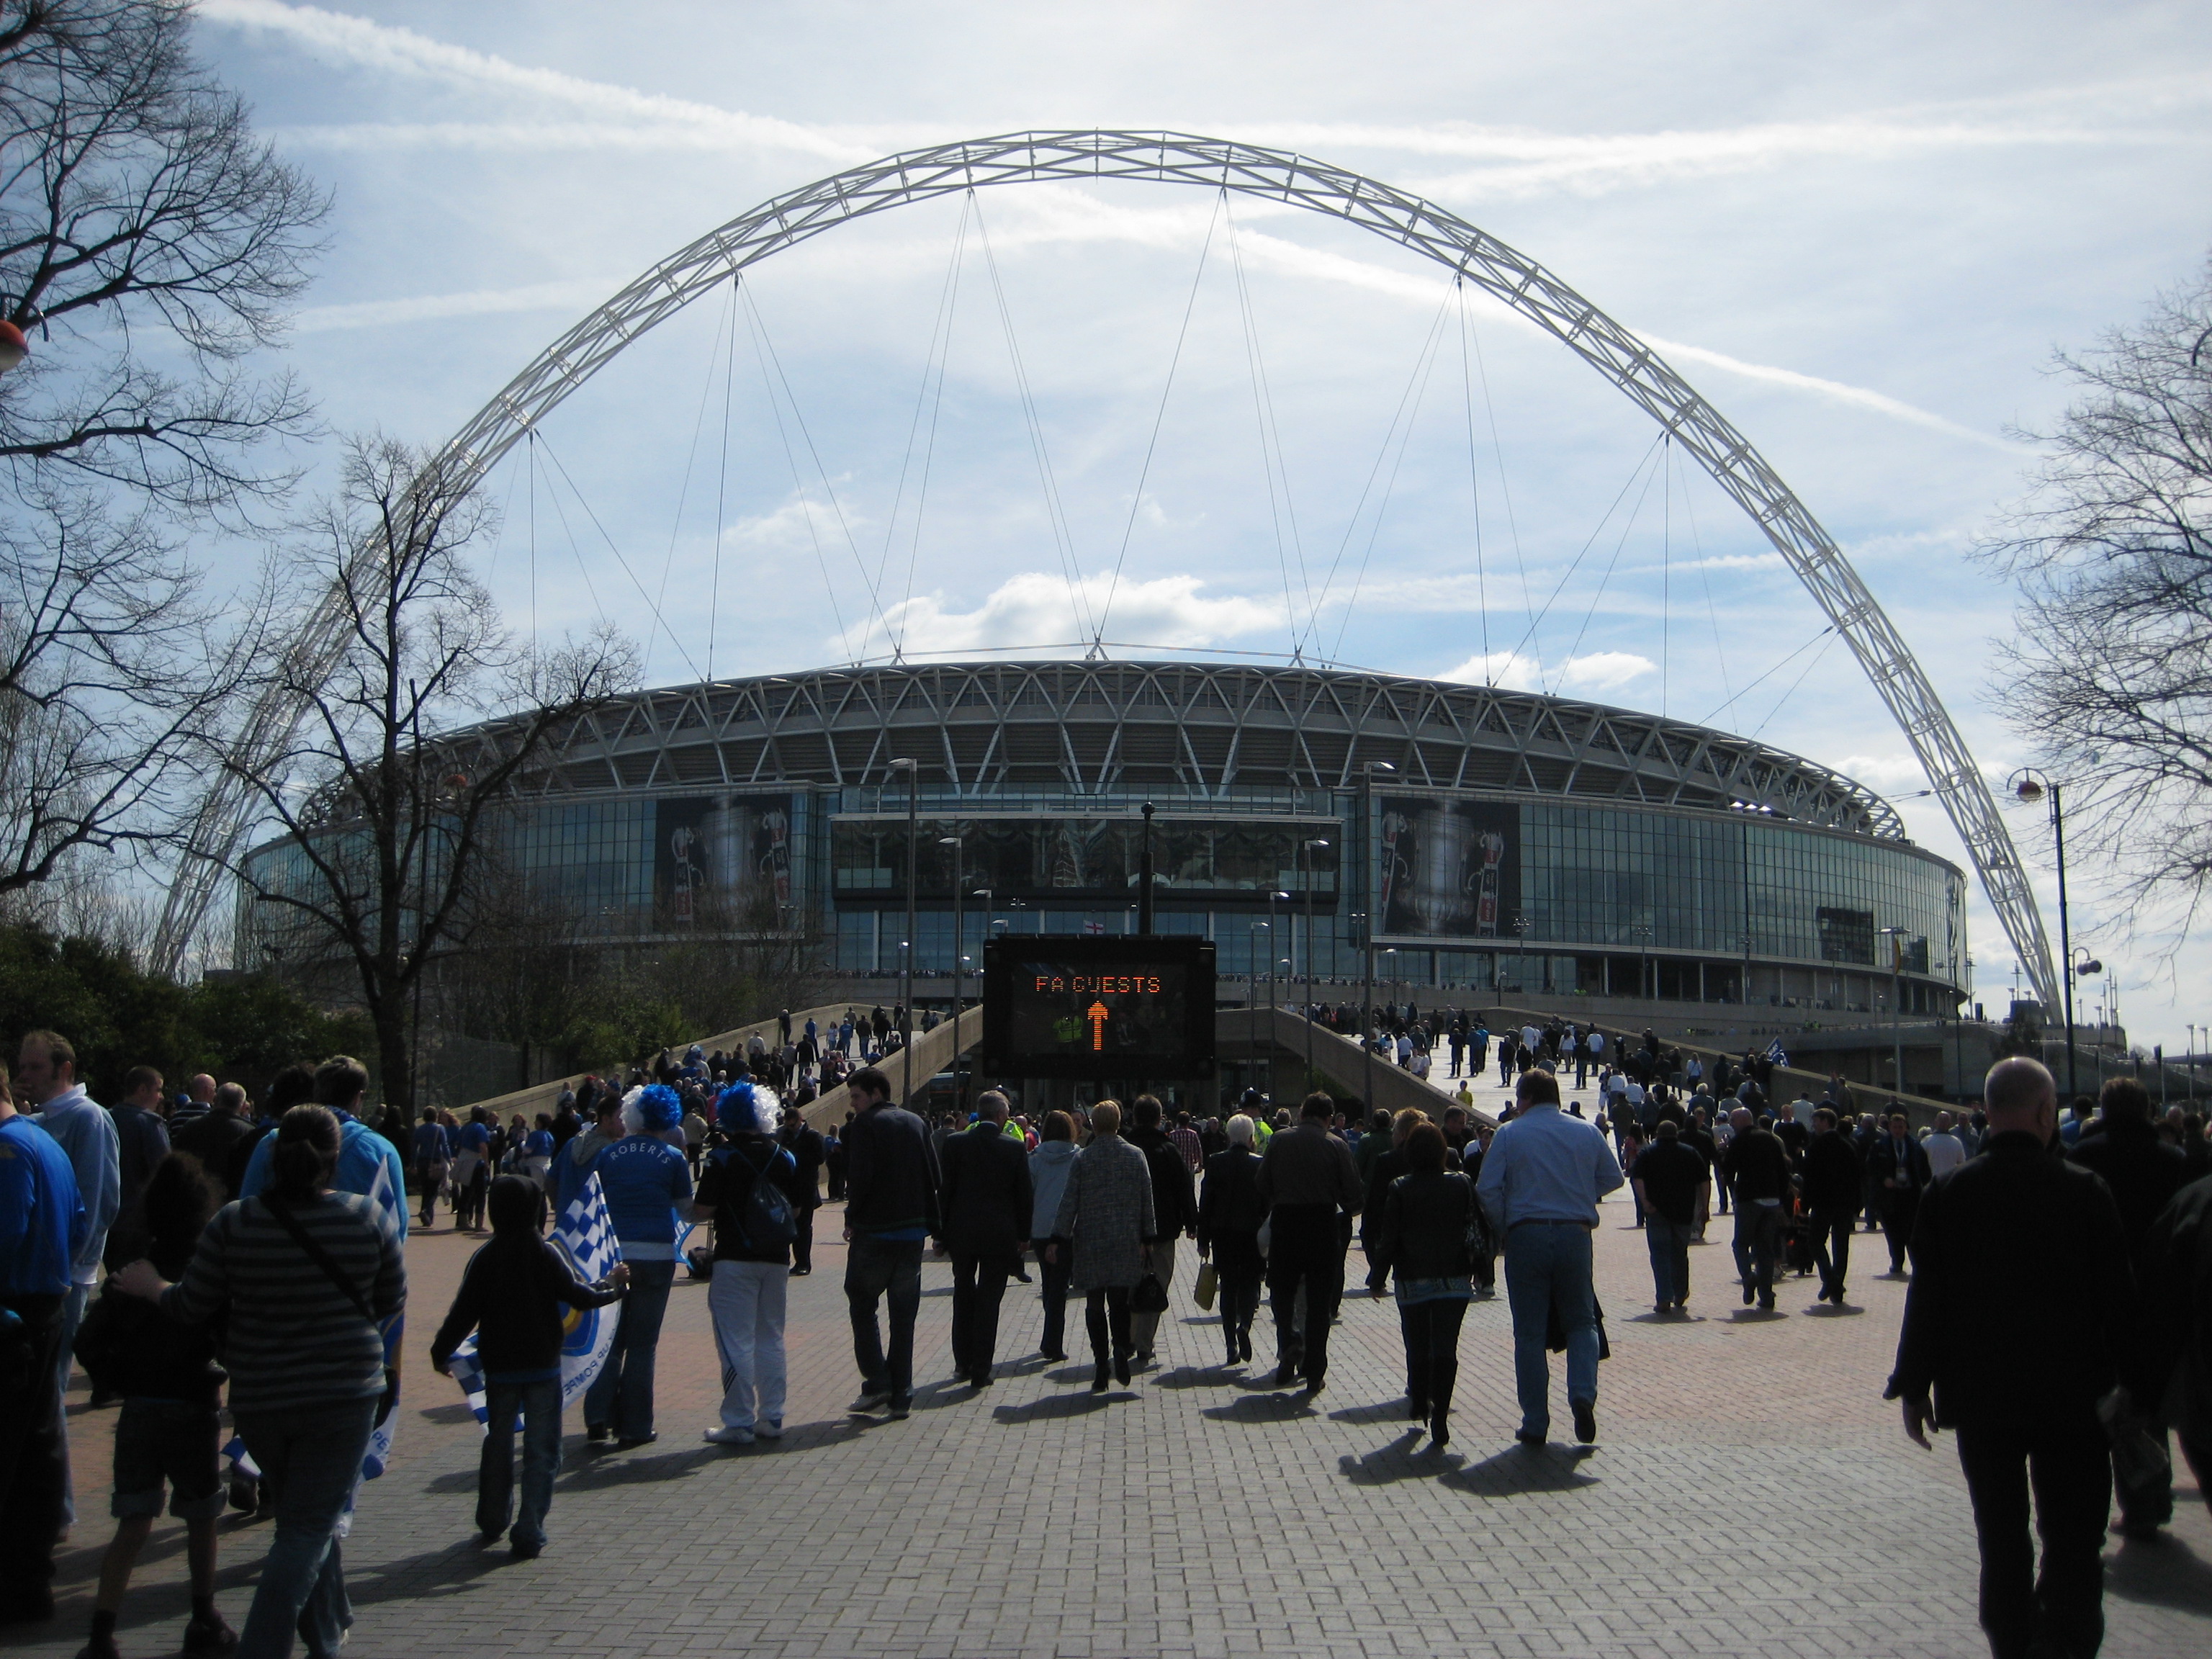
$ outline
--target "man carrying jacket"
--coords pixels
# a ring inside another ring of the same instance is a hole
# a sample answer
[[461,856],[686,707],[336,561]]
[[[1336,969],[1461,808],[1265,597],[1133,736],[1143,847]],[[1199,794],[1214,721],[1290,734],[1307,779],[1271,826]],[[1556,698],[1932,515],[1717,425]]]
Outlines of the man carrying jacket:
[[[1150,1249],[1150,1270],[1164,1288],[1172,1285],[1176,1261],[1176,1240],[1186,1234],[1195,1235],[1197,1206],[1191,1171],[1168,1133],[1162,1131],[1163,1105],[1155,1096],[1140,1094],[1131,1104],[1134,1126],[1125,1138],[1146,1155],[1153,1186],[1156,1234],[1146,1238]],[[1160,1311],[1133,1310],[1132,1314],[1133,1365],[1140,1369],[1153,1364]]]
[[[2030,1654],[2094,1656],[2103,1638],[2101,1549],[2111,1498],[2111,1467],[2097,1402],[2120,1380],[2140,1382],[2135,1349],[2138,1304],[2118,1209],[2101,1179],[2051,1152],[2058,1110],[2051,1075],[2038,1061],[2018,1056],[1998,1062],[1984,1084],[1991,1132],[1983,1155],[1947,1175],[1920,1198],[1913,1248],[1916,1267],[1887,1398],[1901,1401],[1905,1435],[1925,1449],[1930,1425],[1954,1429],[1974,1511],[1981,1558],[1980,1620],[1996,1659],[2026,1659]],[[2039,1573],[2030,1530],[2030,1490],[2044,1551]]]
[[1004,1133],[1010,1106],[1005,1095],[994,1089],[978,1097],[976,1123],[946,1140],[943,1152],[943,1237],[951,1252],[953,1271],[951,1342],[956,1372],[979,1391],[992,1382],[1000,1311],[1006,1285],[1019,1270],[1021,1249],[1030,1242],[1034,1196],[1025,1144]]
[[[890,1103],[891,1085],[881,1071],[870,1066],[854,1073],[847,1085],[859,1112],[846,1131],[848,1199],[843,1236],[848,1245],[845,1287],[862,1388],[850,1410],[865,1414],[886,1407],[891,1420],[904,1420],[910,1414],[914,1332],[921,1299],[921,1268],[925,1240],[943,1236],[939,1202],[940,1186],[936,1157],[922,1119]],[[879,1298],[888,1304],[890,1345],[886,1351],[876,1310]]]
[[[2106,1080],[2100,1092],[2100,1115],[2077,1139],[2067,1156],[2105,1179],[2118,1210],[2124,1243],[2139,1285],[2148,1282],[2148,1241],[2152,1225],[2187,1180],[2186,1158],[2179,1147],[2164,1143],[2152,1126],[2151,1098],[2142,1084],[2130,1077]],[[2129,1479],[2136,1464],[2116,1459],[2114,1468],[2123,1535],[2136,1540],[2152,1540],[2173,1515],[2170,1462],[2160,1477]],[[2162,1443],[2166,1436],[2163,1425],[2143,1425]],[[2156,1400],[2141,1402],[2154,1408]]]

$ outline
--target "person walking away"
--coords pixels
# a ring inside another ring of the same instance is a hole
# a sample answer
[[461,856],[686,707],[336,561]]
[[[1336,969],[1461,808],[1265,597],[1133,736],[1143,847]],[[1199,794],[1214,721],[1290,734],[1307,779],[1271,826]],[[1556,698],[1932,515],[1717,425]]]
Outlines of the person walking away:
[[[1149,1271],[1165,1291],[1172,1287],[1177,1260],[1177,1240],[1185,1235],[1194,1236],[1197,1206],[1191,1170],[1169,1135],[1162,1131],[1163,1103],[1155,1097],[1145,1093],[1132,1102],[1133,1127],[1124,1138],[1145,1154],[1153,1178],[1156,1233],[1146,1240],[1150,1248]],[[1133,1310],[1131,1326],[1135,1368],[1146,1369],[1157,1364],[1156,1342],[1162,1310]]]
[[787,1388],[785,1333],[788,1281],[803,1200],[814,1195],[813,1183],[790,1148],[775,1139],[782,1107],[773,1091],[763,1085],[741,1080],[721,1090],[715,1111],[724,1140],[705,1157],[692,1218],[714,1224],[714,1249],[708,1298],[724,1385],[718,1424],[703,1438],[719,1445],[743,1445],[781,1437]]
[[[890,1102],[891,1084],[880,1070],[869,1066],[854,1073],[847,1085],[859,1111],[846,1132],[848,1198],[843,1236],[848,1245],[845,1285],[861,1389],[851,1409],[862,1414],[884,1407],[892,1420],[905,1420],[911,1408],[914,1330],[921,1299],[921,1268],[924,1241],[940,1235],[938,1164],[922,1119]],[[889,1325],[888,1349],[877,1317],[878,1302],[885,1303]]]
[[[159,1110],[165,1089],[162,1074],[154,1067],[137,1065],[125,1073],[123,1101],[111,1110],[118,1133],[118,1201],[117,1213],[101,1256],[109,1272],[145,1253],[149,1233],[139,1203],[154,1171],[171,1151],[169,1137]],[[95,1385],[94,1404],[100,1404],[102,1391]]]
[[[1066,1112],[1055,1111],[1046,1115],[1041,1142],[1028,1157],[1033,1197],[1030,1236],[1041,1267],[1043,1325],[1040,1352],[1049,1362],[1065,1361],[1065,1308],[1073,1263],[1068,1239],[1054,1237],[1060,1204],[1072,1167],[1083,1153],[1075,1142],[1074,1120]],[[1056,1243],[1062,1247],[1056,1252],[1048,1251],[1048,1244]]]
[[2145,1240],[2143,1295],[2153,1347],[2153,1382],[2160,1376],[2172,1376],[2173,1387],[2159,1394],[2174,1407],[2173,1422],[2185,1457],[2208,1506],[2212,1506],[2212,1176],[2197,1178],[2181,1190],[2154,1220]]
[[[214,1606],[218,1520],[223,1512],[219,1396],[225,1373],[216,1364],[216,1344],[207,1328],[179,1325],[147,1301],[111,1287],[89,1312],[79,1343],[122,1403],[115,1431],[112,1510],[118,1526],[102,1560],[89,1639],[79,1659],[118,1659],[114,1631],[132,1570],[167,1498],[169,1513],[185,1522],[191,1612],[182,1641],[186,1655],[228,1653],[239,1639]],[[144,1255],[164,1278],[181,1277],[204,1228],[223,1200],[222,1187],[191,1157],[170,1155],[155,1167],[142,1190]]]
[[1644,1213],[1648,1249],[1655,1287],[1655,1310],[1661,1315],[1686,1310],[1689,1287],[1689,1245],[1709,1212],[1711,1187],[1711,1170],[1699,1153],[1682,1141],[1680,1125],[1670,1118],[1658,1123],[1654,1139],[1628,1170]]
[[[1121,1135],[1121,1110],[1118,1102],[1102,1101],[1091,1109],[1091,1142],[1068,1173],[1051,1237],[1072,1241],[1071,1289],[1085,1295],[1086,1325],[1094,1358],[1093,1393],[1104,1392],[1110,1368],[1113,1379],[1126,1387],[1131,1380],[1131,1293],[1150,1267],[1151,1247],[1146,1241],[1156,1232],[1152,1171],[1146,1156]],[[1046,1247],[1050,1258],[1064,1253],[1056,1242]]]
[[807,1276],[812,1272],[811,1254],[816,1212],[822,1202],[820,1175],[825,1161],[826,1150],[823,1139],[788,1103],[779,1103],[782,1116],[777,1139],[793,1160],[803,1201],[798,1203],[796,1235],[792,1243],[791,1276]]
[[148,1260],[128,1264],[115,1278],[121,1292],[157,1299],[168,1317],[190,1326],[222,1316],[231,1413],[272,1502],[276,1527],[238,1649],[242,1659],[285,1659],[299,1631],[314,1654],[335,1654],[352,1621],[336,1528],[358,1479],[370,1433],[396,1403],[398,1375],[386,1368],[382,1324],[403,1312],[407,1283],[398,1218],[358,1195],[332,1190],[344,1138],[337,1118],[326,1106],[294,1106],[269,1138],[270,1179],[263,1192],[225,1206],[204,1231],[179,1280],[171,1285]]
[[1504,1241],[1507,1286],[1514,1332],[1516,1388],[1522,1419],[1516,1437],[1523,1445],[1540,1446],[1548,1439],[1550,1372],[1547,1347],[1549,1325],[1555,1312],[1565,1337],[1568,1400],[1578,1441],[1595,1443],[1599,1340],[1592,1271],[1592,1234],[1598,1224],[1598,1201],[1624,1183],[1624,1176],[1603,1133],[1594,1125],[1561,1112],[1557,1079],[1540,1071],[1524,1075],[1516,1095],[1516,1115],[1492,1139],[1476,1187],[1496,1236]]
[[453,1176],[456,1229],[480,1232],[484,1227],[487,1194],[492,1172],[492,1130],[486,1108],[471,1107],[468,1123],[461,1127],[455,1137]]
[[1919,1200],[1930,1179],[1926,1153],[1910,1133],[1908,1115],[1899,1110],[1889,1115],[1885,1131],[1875,1137],[1867,1162],[1881,1203],[1881,1224],[1888,1244],[1891,1277],[1900,1277],[1905,1273],[1911,1239],[1914,1237]]
[[[1306,1096],[1297,1127],[1270,1139],[1255,1180],[1258,1194],[1269,1206],[1268,1285],[1277,1326],[1278,1366],[1274,1386],[1285,1388],[1294,1377],[1303,1377],[1308,1401],[1326,1386],[1328,1336],[1342,1294],[1346,1236],[1339,1218],[1358,1216],[1366,1200],[1348,1148],[1328,1131],[1334,1101],[1324,1091]],[[1303,1340],[1293,1327],[1299,1291],[1306,1293]]]
[[19,1049],[15,1087],[37,1109],[34,1121],[59,1144],[72,1165],[89,1226],[72,1267],[72,1282],[61,1307],[53,1393],[55,1424],[63,1465],[61,1524],[64,1529],[76,1522],[65,1407],[74,1336],[102,1265],[106,1239],[121,1211],[120,1140],[112,1115],[92,1100],[76,1078],[75,1049],[60,1034],[42,1029],[25,1035]]
[[945,1142],[942,1170],[943,1237],[951,1251],[952,1267],[951,1349],[956,1374],[979,1391],[992,1383],[1001,1302],[1007,1280],[1019,1273],[1021,1251],[1030,1241],[1036,1198],[1024,1143],[1004,1133],[1010,1106],[1006,1095],[994,1089],[978,1097],[976,1123]]
[[550,1190],[551,1166],[557,1149],[552,1129],[552,1120],[550,1115],[541,1113],[535,1115],[534,1126],[520,1143],[520,1173],[538,1183],[542,1190]]
[[1844,1307],[1850,1243],[1863,1192],[1863,1174],[1860,1157],[1852,1141],[1840,1132],[1838,1115],[1832,1107],[1815,1109],[1804,1164],[1803,1188],[1814,1258],[1821,1282],[1820,1298]]
[[1970,1154],[1964,1139],[1956,1132],[1954,1117],[1948,1110],[1938,1111],[1931,1133],[1923,1138],[1920,1144],[1928,1162],[1931,1182],[1966,1162]]
[[[2111,1499],[2111,1467],[2097,1402],[2118,1383],[2139,1384],[2136,1342],[2139,1308],[2118,1208],[2106,1185],[2086,1169],[2051,1154],[2057,1102],[2051,1073],[2033,1059],[2001,1060],[1987,1074],[1984,1092],[1991,1132],[1983,1155],[1947,1176],[1919,1199],[1913,1251],[1916,1264],[1887,1398],[1900,1401],[1905,1434],[1925,1449],[1930,1426],[1954,1430],[1974,1514],[1981,1559],[1979,1616],[1995,1659],[2049,1654],[2094,1656],[2103,1638],[2101,1548]],[[2039,1571],[2030,1531],[2030,1491],[2044,1550]]]
[[253,1129],[246,1114],[247,1099],[245,1089],[235,1082],[222,1084],[216,1090],[210,1113],[170,1135],[172,1149],[195,1158],[212,1179],[222,1184],[226,1203],[237,1196],[236,1181],[232,1170],[233,1153]]
[[[1226,1367],[1251,1361],[1250,1328],[1257,1309],[1266,1263],[1258,1246],[1258,1232],[1267,1218],[1267,1206],[1257,1191],[1256,1126],[1250,1116],[1240,1112],[1229,1119],[1224,1131],[1228,1145],[1207,1160],[1200,1193],[1196,1231],[1197,1253],[1202,1261],[1211,1255],[1215,1264]],[[1374,1130],[1370,1136],[1379,1142],[1384,1136]]]
[[1473,1298],[1474,1253],[1468,1246],[1480,1212],[1474,1185],[1464,1174],[1446,1170],[1447,1146],[1438,1127],[1423,1121],[1413,1127],[1403,1146],[1408,1172],[1394,1179],[1387,1189],[1370,1260],[1368,1289],[1379,1299],[1387,1281],[1393,1282],[1400,1314],[1408,1382],[1408,1420],[1426,1424],[1436,1449],[1449,1443],[1449,1419],[1457,1374],[1457,1344],[1467,1306]]
[[[2149,1093],[2136,1079],[2126,1077],[2107,1079],[2100,1091],[2100,1114],[2078,1138],[2066,1156],[2104,1178],[2119,1212],[2124,1242],[2139,1285],[2147,1282],[2152,1269],[2149,1240],[2153,1224],[2187,1182],[2187,1158],[2178,1146],[2165,1144],[2153,1126]],[[2116,1455],[2114,1473],[2122,1534],[2137,1541],[2151,1540],[2172,1517],[2171,1452],[2160,1468]],[[2119,1425],[2125,1432],[2152,1436],[2164,1449],[2166,1434],[2164,1423],[2144,1419]],[[2160,1401],[2153,1396],[2141,1402],[2154,1413]]]
[[[511,1558],[520,1560],[538,1557],[546,1543],[544,1523],[560,1461],[562,1403],[561,1357],[565,1310],[603,1307],[617,1300],[631,1271],[618,1261],[604,1281],[586,1285],[541,1235],[548,1205],[542,1186],[526,1176],[509,1174],[489,1182],[485,1204],[492,1237],[471,1256],[453,1303],[429,1348],[433,1367],[447,1376],[458,1346],[473,1331],[477,1334],[477,1358],[485,1382],[486,1432],[479,1456],[476,1526],[487,1545],[509,1534]],[[519,1510],[514,1504],[514,1437],[519,1425],[523,1436],[521,1492]]]
[[672,1139],[680,1139],[681,1101],[672,1088],[658,1084],[640,1087],[619,1103],[623,1137],[599,1152],[589,1170],[598,1176],[623,1260],[631,1267],[623,1308],[605,1361],[585,1395],[586,1435],[594,1443],[613,1437],[617,1450],[654,1443],[653,1411],[658,1340],[676,1270],[675,1228],[678,1206],[688,1212],[695,1193],[688,1163]]
[[0,1064],[0,1627],[52,1618],[52,1553],[60,1532],[69,1476],[62,1434],[60,1351],[64,1314],[92,1225],[68,1154],[56,1139],[16,1109],[4,1064]]
[[834,1124],[824,1133],[823,1162],[826,1178],[828,1202],[842,1202],[846,1196],[846,1151],[838,1126]]
[[451,1139],[432,1109],[426,1108],[411,1137],[410,1160],[420,1199],[419,1224],[427,1230],[433,1225],[435,1203],[447,1179],[452,1156]]
[[1723,1176],[1734,1194],[1736,1210],[1733,1249],[1745,1306],[1757,1301],[1762,1310],[1773,1311],[1776,1303],[1774,1284],[1792,1184],[1789,1155],[1779,1138],[1756,1121],[1748,1108],[1738,1107],[1730,1114],[1735,1132],[1723,1158]]

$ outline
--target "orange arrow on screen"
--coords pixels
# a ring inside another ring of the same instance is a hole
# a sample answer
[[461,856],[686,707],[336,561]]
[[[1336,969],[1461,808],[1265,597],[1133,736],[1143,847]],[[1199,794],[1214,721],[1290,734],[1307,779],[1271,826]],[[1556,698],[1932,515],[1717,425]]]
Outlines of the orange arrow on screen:
[[1092,1048],[1094,1052],[1103,1051],[1103,1030],[1104,1024],[1109,1017],[1109,1011],[1102,1001],[1095,1001],[1085,1012],[1092,1029]]

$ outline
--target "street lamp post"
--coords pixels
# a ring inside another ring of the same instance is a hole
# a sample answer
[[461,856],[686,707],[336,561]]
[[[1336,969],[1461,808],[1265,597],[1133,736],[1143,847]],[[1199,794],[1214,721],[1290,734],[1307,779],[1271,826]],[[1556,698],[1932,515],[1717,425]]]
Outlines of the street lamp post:
[[1879,930],[1880,935],[1890,938],[1893,959],[1892,1016],[1893,1048],[1893,1082],[1895,1091],[1900,1094],[1905,1091],[1901,1058],[1901,966],[1903,928],[1889,927]]
[[[2070,1099],[2074,1091],[2072,1000],[2072,988],[2080,980],[2095,976],[2103,971],[2101,962],[2094,957],[2086,947],[2073,947],[2069,950],[2066,963],[2066,983],[2068,990],[2069,1025],[2069,1089]],[[2101,1087],[2101,1054],[2103,1032],[2100,1028],[2093,1046],[2096,1076],[2093,1087]],[[2103,1023],[2100,1012],[2100,1026]]]
[[[1647,999],[1650,976],[1649,954],[1654,930],[1649,923],[1633,924],[1632,930],[1639,941],[1639,982],[1638,994],[1638,999]],[[1748,1000],[1748,983],[1745,988],[1747,1004]]]
[[2069,921],[2067,896],[2061,784],[2033,767],[2025,767],[2014,771],[2008,781],[2017,799],[2032,805],[2047,793],[2050,799],[2050,818],[2053,828],[2062,951],[2069,965],[2063,988],[2067,1054],[2067,1086],[2069,1103],[2076,1096],[2076,1069]]
[[1374,1084],[1374,1050],[1367,1028],[1371,1016],[1374,961],[1375,910],[1379,902],[1379,860],[1375,856],[1374,817],[1372,807],[1374,781],[1376,773],[1395,774],[1395,763],[1372,760],[1363,764],[1359,845],[1363,850],[1362,896],[1368,908],[1352,918],[1362,924],[1363,998],[1358,1018],[1358,1037],[1363,1053],[1364,1105],[1370,1116],[1375,1109]]
[[1528,993],[1526,969],[1527,965],[1526,946],[1528,936],[1533,927],[1533,921],[1524,914],[1516,914],[1511,925],[1518,938],[1517,989],[1522,997],[1526,999]]
[[1286,892],[1271,890],[1268,895],[1268,917],[1267,927],[1270,940],[1270,981],[1269,1006],[1272,1011],[1277,1005],[1277,969],[1279,961],[1276,949],[1273,945],[1273,932],[1276,915],[1275,905],[1279,900],[1287,902],[1291,896]]
[[1312,851],[1328,848],[1330,842],[1325,838],[1304,839],[1300,848],[1306,925],[1306,975],[1307,1001],[1304,1011],[1307,1024],[1308,1090],[1312,1089],[1315,1067],[1315,964],[1313,896],[1314,877]]
[[1249,930],[1253,937],[1248,968],[1248,1004],[1255,1010],[1260,1006],[1257,998],[1257,970],[1260,964],[1261,951],[1257,935],[1264,931],[1269,933],[1268,948],[1272,955],[1272,931],[1270,923],[1255,921],[1249,924]]
[[955,1078],[956,1104],[964,1118],[966,1098],[964,1076],[960,1068],[960,1030],[963,982],[964,923],[962,844],[956,819],[953,835],[939,838],[939,845],[951,849],[953,864],[951,874],[954,929],[953,952],[953,1055],[951,1064]]
[[908,823],[905,890],[905,932],[901,960],[902,1091],[901,1106],[908,1105],[912,1097],[912,971],[916,923],[916,896],[918,814],[918,762],[910,757],[891,759],[889,769],[905,772],[908,782]]

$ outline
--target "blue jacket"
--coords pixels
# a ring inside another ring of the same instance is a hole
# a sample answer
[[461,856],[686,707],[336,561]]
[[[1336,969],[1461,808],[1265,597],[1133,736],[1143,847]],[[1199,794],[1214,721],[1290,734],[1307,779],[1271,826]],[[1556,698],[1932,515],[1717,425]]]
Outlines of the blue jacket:
[[[406,1235],[410,1212],[405,1199],[404,1171],[398,1149],[386,1138],[346,1113],[334,1110],[341,1123],[342,1143],[332,1184],[333,1190],[368,1197],[374,1194],[380,1176],[385,1177],[398,1201],[385,1206],[403,1243]],[[274,1132],[262,1136],[255,1146],[239,1190],[240,1199],[258,1196],[269,1182],[276,1139]]]
[[20,1114],[0,1123],[0,1296],[61,1296],[71,1289],[73,1262],[84,1250],[90,1224],[70,1160],[58,1141]]
[[690,1204],[695,1188],[684,1154],[652,1134],[631,1134],[599,1152],[591,1169],[599,1176],[610,1216],[625,1261],[673,1260],[677,1204]]

